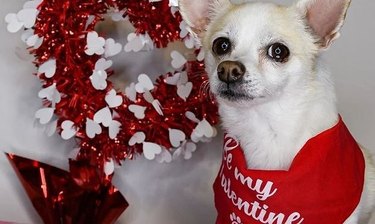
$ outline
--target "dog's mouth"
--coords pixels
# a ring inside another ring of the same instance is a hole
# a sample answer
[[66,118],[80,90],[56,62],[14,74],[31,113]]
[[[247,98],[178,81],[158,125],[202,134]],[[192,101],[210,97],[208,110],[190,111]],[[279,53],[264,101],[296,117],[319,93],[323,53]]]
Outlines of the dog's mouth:
[[254,98],[254,97],[248,95],[241,92],[237,91],[232,88],[228,86],[229,87],[221,88],[219,89],[218,93],[220,97],[230,101],[251,100],[255,99]]

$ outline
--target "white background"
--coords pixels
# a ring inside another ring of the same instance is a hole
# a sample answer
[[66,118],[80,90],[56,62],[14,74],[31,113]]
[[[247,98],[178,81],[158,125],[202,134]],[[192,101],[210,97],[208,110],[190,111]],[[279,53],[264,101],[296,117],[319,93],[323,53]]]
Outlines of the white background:
[[[145,223],[158,224],[187,224],[196,223],[201,224],[214,223],[215,214],[211,186],[219,166],[221,153],[221,134],[211,143],[199,145],[198,150],[190,161],[179,161],[172,164],[159,164],[153,161],[147,161],[141,157],[133,161],[126,161],[122,167],[117,169],[114,182],[129,202],[130,206],[121,217],[118,223],[137,224]],[[68,154],[74,146],[74,141],[62,141],[59,136],[46,137],[42,127],[35,125],[33,117],[36,110],[41,109],[41,101],[36,97],[40,87],[38,79],[31,74],[35,69],[30,62],[18,58],[15,53],[16,48],[24,49],[24,44],[20,40],[20,33],[14,34],[7,33],[3,19],[7,13],[20,10],[24,1],[18,0],[1,0],[0,17],[0,152],[10,152],[41,161],[66,169]],[[352,133],[361,144],[370,149],[375,155],[375,84],[375,45],[373,41],[375,33],[375,0],[354,0],[349,11],[346,23],[342,32],[342,36],[327,53],[325,57],[333,72],[337,88],[340,112]],[[0,153],[0,220],[24,223],[41,223],[39,219],[4,155]],[[139,56],[144,58],[139,61],[153,62],[158,74],[162,72],[167,62],[161,65],[150,56]],[[138,63],[131,68],[131,75],[135,76],[144,71],[142,65]],[[154,68],[148,65],[150,71]]]

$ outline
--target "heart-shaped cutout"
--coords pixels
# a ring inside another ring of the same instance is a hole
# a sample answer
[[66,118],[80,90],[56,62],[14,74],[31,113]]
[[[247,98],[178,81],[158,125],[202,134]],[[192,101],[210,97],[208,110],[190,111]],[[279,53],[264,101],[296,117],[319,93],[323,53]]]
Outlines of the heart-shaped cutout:
[[182,144],[181,143],[185,141],[186,137],[185,133],[183,131],[176,129],[169,129],[169,139],[173,147],[177,148],[178,147]]
[[144,119],[145,117],[145,110],[147,109],[146,107],[133,104],[131,105],[129,105],[128,109],[133,113],[136,118],[140,119]]
[[146,138],[145,134],[142,132],[136,132],[129,140],[128,144],[130,145],[128,146],[134,146],[136,144],[140,144],[144,142]]
[[121,128],[121,123],[119,121],[113,120],[109,126],[108,129],[109,127],[109,135],[110,139],[114,139],[116,138],[118,133],[120,132]]
[[8,25],[7,26],[7,30],[12,33],[15,33],[19,31],[23,26],[23,22],[19,21],[16,14],[14,13],[10,13],[6,15],[5,20]]
[[117,95],[116,91],[113,89],[107,93],[105,97],[105,100],[108,105],[110,108],[114,108],[120,106],[122,104],[123,100],[122,96],[121,95]]
[[135,88],[135,83],[131,83],[128,87],[125,88],[125,94],[131,101],[135,102],[136,98],[137,92]]
[[99,37],[98,33],[94,31],[92,31],[87,34],[87,43],[86,47],[85,52],[87,55],[95,55],[93,54],[102,55],[105,51],[104,47],[105,45],[105,39],[101,37]]
[[115,168],[113,159],[109,159],[111,160],[105,162],[104,165],[104,173],[108,176],[109,176],[114,173],[114,168]]
[[64,140],[67,140],[73,137],[77,133],[77,129],[74,126],[74,122],[73,122],[69,120],[66,120],[62,122],[61,126],[62,130],[61,135]]
[[108,107],[104,107],[95,113],[94,117],[94,121],[99,124],[101,123],[104,126],[108,128],[112,121],[112,115],[110,109]]
[[143,145],[143,152],[146,159],[151,160],[155,159],[155,156],[161,153],[162,149],[160,145],[154,143],[148,142],[144,142]]
[[184,159],[187,160],[191,159],[193,151],[194,152],[195,152],[197,147],[195,143],[191,142],[186,142],[184,146]]
[[99,71],[100,70],[104,71],[111,67],[113,63],[111,60],[107,60],[104,58],[100,58],[95,64],[95,70]]
[[110,38],[106,40],[105,45],[105,56],[106,58],[114,56],[121,52],[122,48],[122,45],[120,43],[116,43],[113,38]]
[[192,139],[200,138],[204,137],[209,138],[213,137],[215,132],[214,131],[213,127],[210,124],[206,119],[203,119],[203,120],[199,122],[195,129],[193,130],[192,135]]
[[160,163],[171,163],[172,161],[172,155],[168,150],[164,149],[162,149],[162,152],[156,156],[156,161]]
[[193,86],[194,85],[190,82],[188,82],[188,83],[180,85],[177,88],[177,93],[179,97],[180,97],[185,101],[186,101],[190,94],[192,90]]
[[140,74],[138,77],[138,82],[135,86],[136,91],[139,93],[144,93],[146,91],[150,91],[155,88],[150,78],[145,74]]
[[98,90],[104,90],[107,86],[107,75],[106,71],[100,70],[99,71],[95,70],[94,70],[92,75],[90,76],[90,80],[94,88]]
[[50,59],[45,62],[39,67],[38,72],[40,74],[46,74],[44,75],[48,78],[52,78],[54,75],[56,71],[56,60],[54,59]]
[[45,124],[49,123],[53,116],[55,108],[41,108],[43,109],[39,109],[35,114],[35,116],[38,120],[39,119],[40,124]]
[[93,137],[94,139],[95,135],[97,135],[102,133],[102,129],[100,125],[93,120],[89,119],[87,119],[86,122],[86,133],[88,137],[92,139]]
[[38,10],[35,8],[27,8],[23,9],[17,13],[17,17],[20,22],[22,22],[24,27],[28,29],[33,27],[35,23],[37,15],[38,15]]
[[52,85],[41,90],[40,90],[38,94],[39,98],[45,98],[54,104],[55,103],[59,103],[61,100],[61,95],[56,88],[56,83],[52,84]]
[[182,67],[183,65],[187,63],[187,61],[185,57],[180,53],[177,51],[172,51],[171,54],[172,61],[171,64],[173,68],[178,69]]

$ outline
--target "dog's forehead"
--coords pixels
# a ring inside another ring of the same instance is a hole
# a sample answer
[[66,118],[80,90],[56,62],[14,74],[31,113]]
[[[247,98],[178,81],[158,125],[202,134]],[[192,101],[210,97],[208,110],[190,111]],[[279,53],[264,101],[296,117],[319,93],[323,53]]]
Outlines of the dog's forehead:
[[262,38],[266,38],[269,36],[280,35],[287,32],[288,26],[290,23],[290,15],[286,7],[270,3],[255,3],[249,3],[238,5],[234,5],[213,22],[212,26],[213,28],[211,32],[211,39],[224,35],[234,39],[245,39],[249,40]]

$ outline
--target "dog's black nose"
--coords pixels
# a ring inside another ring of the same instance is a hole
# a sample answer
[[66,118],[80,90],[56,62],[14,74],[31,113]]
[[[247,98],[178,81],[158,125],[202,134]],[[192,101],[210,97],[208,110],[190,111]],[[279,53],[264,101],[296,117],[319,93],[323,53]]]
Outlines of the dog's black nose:
[[219,64],[217,70],[218,76],[220,80],[229,84],[230,83],[238,82],[238,81],[242,80],[243,77],[246,71],[246,69],[244,65],[240,62],[236,61],[224,61]]

